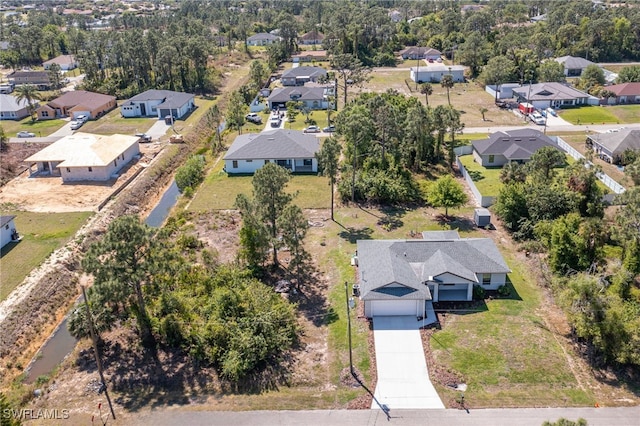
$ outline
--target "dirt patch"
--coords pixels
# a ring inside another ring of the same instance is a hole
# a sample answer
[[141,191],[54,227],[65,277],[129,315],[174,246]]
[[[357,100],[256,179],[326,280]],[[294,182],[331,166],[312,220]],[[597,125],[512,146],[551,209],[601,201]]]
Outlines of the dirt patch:
[[27,170],[27,166],[22,162],[27,158],[44,148],[50,145],[50,143],[39,143],[23,142],[21,143],[8,143],[3,145],[1,153],[2,159],[0,162],[0,187],[3,186],[17,176]]

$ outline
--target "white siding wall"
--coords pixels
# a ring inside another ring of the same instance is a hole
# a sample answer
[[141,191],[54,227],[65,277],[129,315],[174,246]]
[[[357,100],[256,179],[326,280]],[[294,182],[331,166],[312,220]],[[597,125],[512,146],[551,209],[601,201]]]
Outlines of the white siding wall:
[[[235,174],[233,173],[244,174],[249,174],[253,173],[262,167],[265,163],[265,159],[260,159],[258,160],[236,160],[237,164],[236,168],[233,167],[234,160],[225,160],[225,169],[226,173]],[[312,160],[312,172],[317,172],[318,168],[317,160],[314,157]],[[294,164],[302,166],[303,164],[303,159],[297,159],[292,161],[292,166]],[[274,162],[276,161],[272,159],[267,161]],[[292,172],[297,171],[292,168]]]
[[157,116],[158,114],[157,110],[154,111],[153,108],[160,104],[163,100],[151,100],[147,101],[141,102],[136,102],[133,104],[123,105],[120,107],[122,116],[127,117],[138,117],[142,115],[141,104],[145,104],[145,116]]
[[129,163],[140,152],[138,142],[129,147],[120,157],[119,155],[115,161],[115,165],[113,160],[108,165],[99,167],[91,167],[92,171],[89,171],[89,167],[75,167],[67,168],[63,166],[59,168],[63,181],[67,182],[87,180],[98,181],[104,181],[108,180],[115,174]]
[[9,221],[5,226],[4,225],[0,231],[0,247],[2,247],[11,241],[11,237],[14,232],[16,228],[13,220]]

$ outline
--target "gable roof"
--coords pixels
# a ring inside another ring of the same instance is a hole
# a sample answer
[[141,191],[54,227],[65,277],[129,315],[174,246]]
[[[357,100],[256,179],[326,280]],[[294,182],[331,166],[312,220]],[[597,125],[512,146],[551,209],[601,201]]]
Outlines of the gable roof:
[[[375,291],[382,287],[399,284],[414,289],[422,294],[428,294],[427,281],[437,281],[437,276],[447,273],[455,275],[472,282],[478,282],[477,273],[509,273],[510,270],[492,240],[487,238],[462,238],[438,234],[422,240],[357,240],[358,270],[362,300],[381,299]],[[415,295],[406,298],[415,298]]]
[[509,160],[523,160],[530,159],[531,155],[541,148],[548,146],[556,147],[555,143],[547,136],[535,129],[518,129],[514,130],[502,131],[493,133],[486,139],[472,141],[473,149],[481,155],[503,155]]
[[579,99],[577,98],[590,98],[591,95],[576,89],[569,85],[557,82],[547,82],[543,83],[538,83],[530,85],[524,85],[519,87],[515,87],[511,90],[529,101],[548,100]]
[[[28,103],[27,99],[23,99],[19,102],[16,97],[6,94],[0,94],[0,111],[5,112],[14,111],[18,111],[27,107]],[[35,100],[33,102],[35,106],[39,102]]]
[[613,154],[619,154],[628,149],[636,150],[640,150],[640,129],[622,129],[616,132],[595,134],[590,135],[589,138],[598,144],[604,147]]
[[258,33],[256,34],[251,36],[247,38],[247,42],[248,41],[271,40],[274,41],[282,39],[278,36],[268,33]]
[[325,36],[324,34],[316,30],[312,30],[300,36],[299,37],[300,40],[307,41],[324,40]]
[[424,56],[429,55],[441,55],[441,52],[435,49],[428,47],[414,46],[410,46],[400,51],[400,55],[420,55]]
[[72,55],[60,55],[56,57],[47,61],[43,62],[43,66],[46,66],[54,63],[60,65],[72,64],[76,62],[74,56]]
[[563,56],[553,59],[557,62],[563,65],[567,69],[583,69],[590,65],[596,65],[592,62],[583,58],[570,56]]
[[81,105],[87,108],[92,109],[100,107],[108,103],[116,100],[115,96],[108,95],[82,90],[76,90],[67,92],[47,104],[50,106],[56,106],[69,108],[74,106]]
[[192,94],[167,90],[161,90],[151,89],[134,96],[125,103],[125,106],[133,102],[141,102],[157,100],[164,101],[156,107],[169,108],[178,108],[182,106],[195,96]]
[[105,166],[111,162],[133,145],[138,144],[139,137],[119,134],[109,135],[101,135],[78,132],[72,135],[66,136],[24,160],[25,162],[30,163],[43,162],[47,161],[60,162],[57,167],[94,167]]
[[614,85],[606,86],[606,89],[616,94],[616,96],[627,96],[640,95],[640,82],[630,82],[626,83],[618,84]]
[[311,134],[306,134],[301,131],[286,129],[276,129],[254,134],[248,134],[238,135],[224,157],[225,160],[281,159],[306,159],[313,158],[319,149],[319,141],[317,137]]
[[3,215],[1,216],[0,217],[0,227],[3,227],[10,222],[17,216],[13,215]]
[[22,78],[26,77],[31,78],[42,79],[48,81],[49,79],[49,73],[46,71],[14,71],[7,76],[8,79]]
[[287,102],[292,100],[292,95],[296,96],[296,100],[304,101],[309,100],[311,101],[316,100],[324,100],[325,87],[303,86],[296,86],[294,87],[286,87],[275,89],[267,99],[270,102]]
[[284,72],[283,73],[281,78],[304,77],[314,77],[323,76],[327,75],[327,71],[324,68],[311,66],[302,66],[289,69]]

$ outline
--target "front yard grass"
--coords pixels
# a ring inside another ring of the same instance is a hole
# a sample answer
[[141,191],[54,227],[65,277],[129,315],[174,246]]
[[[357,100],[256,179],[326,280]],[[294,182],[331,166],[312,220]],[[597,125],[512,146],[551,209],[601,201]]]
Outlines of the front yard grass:
[[[224,163],[221,159],[208,175],[189,205],[188,209],[192,211],[222,210],[233,209],[237,194],[243,193],[248,195],[252,195],[252,176],[248,175],[236,176],[229,176],[223,171]],[[327,178],[314,175],[294,175],[287,186],[288,192],[299,194],[294,198],[294,203],[304,209],[330,208],[330,189]]]
[[3,206],[1,215],[16,215],[15,222],[17,230],[23,239],[17,243],[11,243],[2,248],[0,260],[0,301],[5,299],[25,278],[33,269],[39,265],[54,251],[65,244],[70,239],[92,214],[91,212],[67,213],[37,213],[22,211],[17,211],[8,206]]
[[594,106],[582,106],[577,108],[563,109],[558,110],[559,116],[563,119],[573,124],[579,125],[608,124],[617,124],[621,122],[620,118],[616,116],[613,112],[606,107]]
[[[16,133],[20,131],[26,131],[33,132],[38,137],[45,137],[61,128],[67,122],[59,119],[47,120],[40,120],[32,121],[30,117],[27,117],[19,121],[9,120],[4,120],[0,122],[0,125],[4,130],[6,137],[16,137]],[[29,139],[25,139],[26,142]]]

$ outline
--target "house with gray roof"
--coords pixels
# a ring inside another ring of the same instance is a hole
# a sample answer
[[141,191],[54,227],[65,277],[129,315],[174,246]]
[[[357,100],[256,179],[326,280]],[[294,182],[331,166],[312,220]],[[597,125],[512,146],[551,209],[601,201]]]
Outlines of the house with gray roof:
[[599,105],[599,99],[575,88],[566,83],[552,82],[545,82],[543,83],[529,84],[512,88],[513,94],[517,101],[524,103],[528,102],[538,109],[545,109],[549,107],[556,108],[560,108],[569,106],[590,105]]
[[266,46],[278,42],[282,40],[282,38],[276,35],[268,33],[258,33],[247,38],[247,45],[252,46]]
[[281,80],[283,86],[301,86],[308,82],[317,82],[327,77],[327,72],[324,68],[309,66],[299,66],[285,71],[282,75],[280,80]]
[[544,147],[552,147],[557,148],[556,144],[547,136],[538,130],[532,129],[516,129],[512,130],[501,131],[492,133],[487,139],[477,140],[472,141],[473,154],[475,161],[485,167],[502,167],[505,163],[514,162],[523,163],[528,162],[533,154],[538,150]]
[[286,109],[286,103],[290,101],[301,101],[305,107],[314,110],[323,110],[329,108],[333,108],[333,106],[329,101],[328,97],[335,93],[333,85],[325,86],[321,85],[315,86],[310,86],[301,86],[277,88],[268,96],[267,101],[270,109]]
[[172,116],[176,119],[180,119],[195,108],[194,94],[185,93],[166,90],[158,90],[152,89],[139,94],[131,98],[123,103],[120,108],[123,117],[147,117],[156,116],[160,119],[168,116]]
[[565,76],[570,77],[579,77],[589,65],[596,65],[595,63],[583,58],[570,56],[564,56],[553,59],[557,62],[564,66],[564,72]]
[[493,241],[487,238],[460,238],[456,231],[444,232],[423,232],[423,239],[395,240],[357,240],[357,257],[359,288],[359,298],[363,301],[365,317],[405,315],[424,317],[427,301],[472,301],[474,286],[479,286],[487,290],[496,290],[506,283],[507,274],[511,272]]
[[28,85],[32,85],[36,86],[40,90],[49,90],[51,87],[51,83],[49,73],[46,71],[34,71],[24,70],[22,71],[14,71],[6,76],[9,82],[9,83],[15,86]]
[[224,157],[225,165],[225,171],[229,174],[252,174],[267,163],[275,163],[295,173],[317,173],[318,165],[315,155],[321,147],[318,138],[311,134],[306,134],[301,131],[286,129],[276,129],[254,134],[242,134],[236,138]]
[[[18,102],[17,98],[8,94],[0,94],[0,120],[20,120],[29,115],[28,106],[28,101],[24,99]],[[34,106],[38,107],[38,101],[34,101]]]
[[591,146],[596,154],[605,161],[616,164],[619,163],[624,152],[628,150],[636,151],[640,151],[640,129],[622,129],[611,131],[604,133],[591,134],[587,136],[587,146]]
[[424,59],[431,60],[435,61],[441,58],[442,53],[436,49],[428,47],[416,46],[411,46],[404,49],[399,52],[400,56],[405,60],[410,59]]

